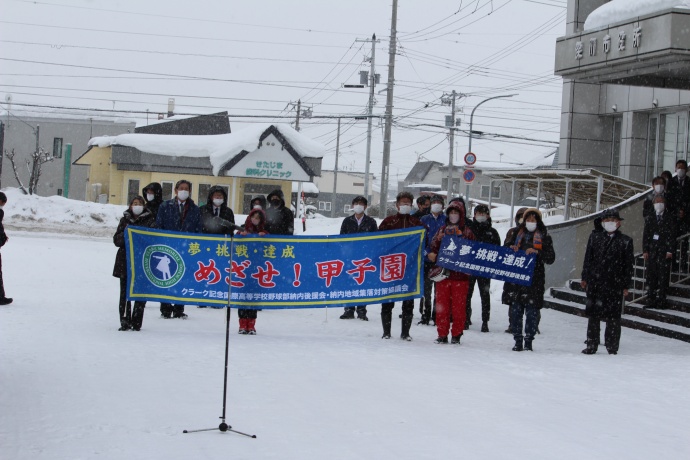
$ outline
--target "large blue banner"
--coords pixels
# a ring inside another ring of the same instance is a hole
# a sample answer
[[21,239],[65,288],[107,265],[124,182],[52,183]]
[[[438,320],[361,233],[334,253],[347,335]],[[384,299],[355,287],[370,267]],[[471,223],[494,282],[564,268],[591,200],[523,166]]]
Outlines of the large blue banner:
[[424,229],[397,230],[351,235],[319,236],[287,236],[259,237],[255,235],[237,236],[233,239],[215,235],[183,233],[133,227],[127,227],[126,246],[128,272],[127,299],[222,307],[226,306],[255,309],[310,308],[333,306],[353,306],[397,301],[420,297],[423,293],[422,251],[424,238]]
[[456,271],[476,276],[500,280],[522,285],[531,285],[536,257],[534,254],[527,255],[524,251],[514,251],[510,248],[482,243],[462,238],[456,235],[444,235],[437,258],[437,265]]

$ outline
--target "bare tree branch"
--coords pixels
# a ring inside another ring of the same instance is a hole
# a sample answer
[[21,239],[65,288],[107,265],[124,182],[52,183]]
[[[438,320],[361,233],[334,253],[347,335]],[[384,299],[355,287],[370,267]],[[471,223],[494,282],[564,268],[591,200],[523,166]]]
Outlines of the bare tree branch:
[[11,152],[7,152],[7,150],[4,151],[4,153],[5,157],[9,159],[11,163],[13,170],[14,175],[19,185],[20,190],[25,194],[29,194],[28,190],[26,188],[23,184],[19,177],[16,166],[14,160],[15,156],[15,152],[13,148]]

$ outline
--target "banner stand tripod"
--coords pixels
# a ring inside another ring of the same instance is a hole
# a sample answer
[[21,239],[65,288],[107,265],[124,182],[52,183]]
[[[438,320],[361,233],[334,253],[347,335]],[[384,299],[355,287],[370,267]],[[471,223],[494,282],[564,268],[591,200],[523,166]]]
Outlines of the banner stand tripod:
[[[231,312],[230,306],[232,285],[231,283],[232,273],[232,259],[234,240],[232,233],[230,233],[230,257],[229,261],[231,269],[229,277],[228,290],[228,304],[226,307],[226,328],[225,351],[224,381],[223,400],[221,422],[217,428],[211,428],[191,430],[183,430],[183,433],[191,433],[218,430],[222,432],[228,431],[252,438],[256,438],[256,436],[235,430],[231,426],[226,423],[226,405],[227,391],[228,369],[229,336]],[[225,221],[224,225],[229,227],[233,230],[243,230],[245,229]]]

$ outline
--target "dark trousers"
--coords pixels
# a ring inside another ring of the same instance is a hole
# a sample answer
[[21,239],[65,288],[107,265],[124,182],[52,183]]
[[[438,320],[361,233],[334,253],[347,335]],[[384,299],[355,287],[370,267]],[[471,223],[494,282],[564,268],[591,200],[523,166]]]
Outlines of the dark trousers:
[[244,319],[256,319],[257,317],[257,310],[253,309],[238,309],[238,314],[239,318]]
[[345,307],[344,310],[345,313],[350,314],[354,317],[355,312],[356,312],[358,317],[366,316],[367,311],[367,307],[368,306],[364,305],[363,306],[351,307]]
[[648,296],[650,301],[661,304],[665,302],[667,289],[669,285],[669,281],[670,259],[666,259],[666,253],[655,253],[653,252],[649,254],[647,269],[647,284],[649,293]]
[[[424,295],[422,299],[420,299],[420,313],[422,317],[421,322],[426,324],[430,321],[436,321],[436,299],[435,284],[429,277],[429,273],[434,266],[434,263],[424,263]],[[432,290],[434,290],[434,297],[432,303]]]
[[[605,336],[605,345],[607,349],[612,352],[618,352],[621,333],[621,318],[609,318],[603,320],[606,321]],[[600,323],[603,318],[597,317],[591,317],[588,319],[587,334],[587,345],[596,349],[600,342]]]
[[[525,339],[530,341],[534,339],[538,325],[539,309],[532,305],[513,302],[510,307],[510,315],[513,335],[516,341],[519,340]],[[523,333],[523,316],[525,316],[524,334]]]
[[0,298],[2,299],[6,298],[6,294],[5,292],[3,279],[2,270],[2,266],[1,253],[0,255]]
[[175,317],[180,315],[184,313],[184,309],[185,305],[181,304],[160,303],[160,308],[161,314],[166,317]]
[[120,292],[119,305],[120,323],[122,327],[140,329],[143,322],[144,309],[147,302],[139,301],[135,301],[133,311],[131,302],[126,299],[127,280],[126,276],[120,278]]
[[469,285],[469,290],[467,295],[466,310],[466,323],[470,323],[472,311],[471,302],[475,286],[475,283],[479,285],[479,290],[482,309],[482,322],[488,322],[490,319],[490,283],[491,279],[489,278],[470,276]]
[[[402,322],[401,337],[405,337],[409,336],[409,332],[411,325],[413,316],[414,304],[414,300],[406,300],[402,302]],[[390,335],[391,333],[392,313],[395,303],[391,302],[392,303],[382,303],[381,316],[384,335]]]

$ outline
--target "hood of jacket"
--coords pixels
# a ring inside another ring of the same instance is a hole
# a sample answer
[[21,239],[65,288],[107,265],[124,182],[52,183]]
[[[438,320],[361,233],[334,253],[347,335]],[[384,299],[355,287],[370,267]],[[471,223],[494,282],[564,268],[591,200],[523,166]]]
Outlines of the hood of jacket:
[[152,182],[144,187],[142,190],[142,195],[148,205],[149,201],[146,198],[146,190],[153,190],[154,198],[153,202],[160,204],[163,200],[163,192],[161,184],[157,182]]
[[276,189],[267,195],[266,199],[268,203],[270,203],[272,198],[274,197],[278,197],[281,201],[281,207],[284,207],[285,205],[284,195],[281,189]]
[[223,201],[224,199],[223,205],[227,205],[227,194],[224,188],[220,186],[214,186],[209,189],[209,191],[206,203],[208,205],[212,205],[212,198],[215,192],[221,192],[223,196]]
[[463,202],[459,201],[451,201],[447,207],[445,211],[446,216],[448,216],[451,210],[457,210],[460,214],[460,218],[457,224],[452,224],[449,219],[446,221],[446,225],[456,225],[461,228],[465,228],[465,207]]
[[253,197],[250,203],[254,203],[253,202],[258,200],[263,210],[265,210],[267,207],[267,202],[266,198],[262,195],[258,195],[258,196]]

